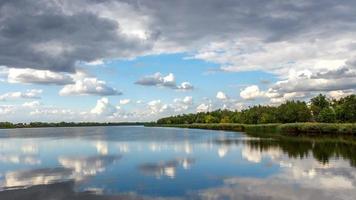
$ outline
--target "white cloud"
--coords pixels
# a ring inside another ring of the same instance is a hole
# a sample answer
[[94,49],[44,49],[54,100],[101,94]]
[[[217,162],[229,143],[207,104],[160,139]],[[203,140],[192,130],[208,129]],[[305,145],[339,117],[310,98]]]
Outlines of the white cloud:
[[170,73],[166,76],[162,77],[163,86],[164,85],[168,85],[166,86],[175,85],[175,77],[173,73]]
[[12,100],[19,99],[38,99],[42,97],[38,96],[42,93],[42,90],[38,89],[30,89],[32,90],[28,90],[25,92],[10,92],[0,95],[0,101]]
[[52,115],[56,117],[66,117],[64,118],[68,119],[74,115],[75,115],[75,112],[70,109],[66,109],[51,107],[46,107],[42,108],[38,108],[33,111],[30,112],[30,115],[37,115],[41,116],[41,118],[46,115]]
[[288,79],[280,81],[273,85],[272,89],[276,90],[276,91],[285,93],[286,92],[313,92],[341,90],[345,90],[352,89],[356,88],[356,75],[353,77],[341,77],[321,78],[317,77],[300,75],[299,72],[295,72],[296,76],[288,77]]
[[232,111],[236,110],[240,110],[239,111],[243,109],[245,106],[244,104],[238,101],[233,99],[229,99],[228,101],[225,101],[222,107],[222,109],[232,110]]
[[147,86],[153,86],[166,87],[174,89],[186,90],[190,90],[194,88],[192,84],[188,82],[183,82],[179,85],[177,86],[176,80],[174,75],[173,73],[169,73],[169,74],[165,76],[158,72],[152,75],[148,75],[143,77],[137,81],[136,80],[135,84]]
[[289,70],[288,76],[284,79],[272,84],[270,88],[265,91],[261,91],[257,85],[252,85],[245,88],[240,92],[241,99],[252,100],[258,98],[270,99],[270,102],[274,104],[280,104],[287,100],[298,99],[302,100],[318,93],[326,93],[333,98],[339,98],[348,95],[353,94],[356,87],[356,72],[354,69],[345,67],[341,67],[329,70],[325,70],[313,72],[309,70],[303,70],[297,71],[293,69]]
[[74,84],[65,85],[60,91],[59,94],[63,96],[72,95],[93,95],[104,96],[117,95],[121,95],[122,93],[111,87],[107,85],[105,81],[98,80],[97,78],[91,77],[81,77],[76,80]]
[[117,113],[117,108],[110,104],[108,98],[104,97],[98,100],[96,106],[92,109],[91,109],[90,113],[97,115],[99,115],[112,116],[116,111]]
[[122,99],[118,102],[122,105],[125,105],[130,103],[132,101],[129,99]]
[[8,82],[13,83],[27,83],[40,84],[44,84],[63,85],[73,83],[73,79],[67,74],[64,73],[52,72],[48,70],[38,70],[26,68],[24,69],[10,68],[8,71],[8,77],[7,75]]
[[38,101],[29,101],[31,102],[26,102],[22,104],[23,107],[32,108],[34,108],[39,106],[42,104]]
[[290,69],[300,70],[304,69],[319,70],[327,68],[330,69],[334,69],[343,65],[348,58],[353,56],[353,54],[347,47],[348,44],[352,43],[352,39],[348,36],[342,37],[326,37],[311,41],[305,40],[289,41],[283,40],[270,43],[266,42],[260,38],[254,37],[241,37],[238,40],[231,38],[222,42],[218,41],[208,43],[208,45],[198,51],[194,58],[202,59],[211,62],[217,63],[221,65],[222,70],[234,72],[241,71],[251,71],[260,70],[274,73],[282,76]]
[[169,73],[168,75],[164,76],[161,73],[157,72],[156,74],[150,75],[145,76],[134,83],[141,85],[150,86],[162,86],[175,88],[176,86],[175,77],[173,73]]
[[94,66],[103,65],[106,63],[101,59],[96,59],[98,60],[94,60],[90,62],[85,62],[85,65]]
[[169,107],[168,105],[161,102],[161,100],[153,100],[147,103],[147,104],[149,111],[150,109],[151,114],[154,114],[161,113],[167,110]]
[[228,98],[228,97],[224,92],[220,91],[218,91],[216,95],[216,98],[220,100],[227,100]]
[[171,106],[174,110],[176,112],[180,112],[188,110],[193,104],[193,100],[192,96],[187,96],[183,98],[177,98],[173,100],[173,104]]
[[243,89],[240,93],[240,97],[246,100],[254,100],[254,99],[262,96],[262,94],[258,86],[256,85],[253,85],[249,86]]
[[337,91],[332,91],[328,92],[328,96],[329,96],[334,99],[339,99],[341,98],[355,93],[355,91],[353,90],[349,91],[335,90]]
[[177,89],[184,90],[190,90],[194,89],[193,85],[191,83],[187,82],[182,82],[178,87],[177,85]]
[[15,108],[14,106],[10,105],[0,105],[0,115],[6,115],[14,112]]
[[212,105],[209,103],[203,103],[199,105],[198,105],[196,109],[197,112],[207,112],[212,110]]

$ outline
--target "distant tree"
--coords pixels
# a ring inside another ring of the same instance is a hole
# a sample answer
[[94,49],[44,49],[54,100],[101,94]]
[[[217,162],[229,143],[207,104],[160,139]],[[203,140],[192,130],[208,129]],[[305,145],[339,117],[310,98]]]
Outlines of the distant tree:
[[356,121],[356,95],[350,95],[333,102],[335,103],[333,105],[335,112],[337,121],[342,122],[351,122],[355,123]]
[[[331,101],[321,94],[310,100],[310,107],[307,106],[306,102],[300,101],[288,101],[276,107],[274,106],[268,106],[256,105],[240,111],[221,110],[221,109],[210,112],[202,112],[194,114],[185,114],[163,118],[158,120],[157,123],[166,124],[179,124],[202,123],[243,123],[250,124],[273,123],[286,123],[314,121],[325,122],[356,122],[356,96],[352,95],[336,100]],[[36,124],[37,127],[42,124]]]
[[278,118],[280,122],[285,123],[301,122],[305,122],[310,121],[311,117],[311,114],[309,109],[305,102],[297,101],[287,101],[286,103],[282,104],[278,107]]
[[231,123],[232,122],[230,117],[228,116],[224,116],[220,121],[220,123]]
[[331,123],[335,122],[336,120],[336,115],[334,109],[330,108],[331,107],[327,107],[323,109],[322,109],[319,114],[317,120],[318,122]]
[[241,112],[236,112],[234,113],[233,113],[231,117],[233,119],[231,119],[233,123],[242,123],[241,116]]
[[210,115],[206,115],[205,118],[205,123],[218,123],[219,122],[217,118],[209,114]]
[[0,127],[3,128],[15,128],[15,125],[13,123],[9,122],[0,122]]
[[195,118],[195,123],[205,123],[205,114],[201,112],[202,113],[197,113],[196,120]]
[[330,106],[330,102],[325,95],[319,94],[319,95],[315,97],[310,100],[311,105],[310,106],[312,113],[314,117],[314,119],[318,119],[319,118],[318,116],[322,109],[327,108]]

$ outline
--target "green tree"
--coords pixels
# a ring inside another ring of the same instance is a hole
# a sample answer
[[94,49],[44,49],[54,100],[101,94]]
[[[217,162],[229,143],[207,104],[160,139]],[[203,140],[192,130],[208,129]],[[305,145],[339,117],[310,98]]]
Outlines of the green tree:
[[311,105],[310,105],[312,113],[315,119],[318,119],[318,116],[322,109],[327,108],[330,106],[330,102],[329,101],[325,95],[319,94],[319,95],[315,97],[310,100]]
[[[282,123],[305,122],[312,121],[312,119],[321,122],[356,122],[356,95],[350,95],[339,100],[333,100],[331,103],[325,96],[320,94],[310,100],[310,107],[307,106],[306,102],[300,101],[288,101],[277,107],[269,106],[263,106],[259,105],[250,107],[241,111],[220,110],[221,109],[210,112],[202,112],[194,114],[185,114],[163,118],[158,120],[157,123],[166,124],[179,124],[202,123],[244,123],[249,124],[272,123]],[[31,123],[31,126],[48,126],[48,124],[36,123]]]
[[328,123],[332,123],[336,121],[336,116],[335,112],[332,108],[328,107],[325,107],[327,108],[322,109],[319,114],[318,117],[317,121],[320,122]]
[[224,116],[220,121],[220,123],[231,123],[231,120],[229,116]]
[[206,115],[205,118],[205,123],[218,123],[218,119],[215,117],[209,114],[210,115]]
[[279,121],[283,123],[306,122],[311,120],[311,114],[309,109],[305,102],[297,101],[288,101],[285,103],[280,105],[277,112]]
[[337,121],[342,122],[356,122],[356,95],[349,95],[337,101],[334,101],[334,105],[333,105],[336,115]]

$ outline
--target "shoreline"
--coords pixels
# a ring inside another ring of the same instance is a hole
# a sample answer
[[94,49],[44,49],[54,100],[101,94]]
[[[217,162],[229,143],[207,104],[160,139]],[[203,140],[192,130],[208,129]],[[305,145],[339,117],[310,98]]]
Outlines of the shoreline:
[[339,136],[356,137],[356,123],[307,123],[299,123],[277,124],[243,124],[227,123],[205,124],[201,123],[185,124],[145,124],[145,126],[150,127],[167,127],[186,128],[197,129],[220,130],[229,131],[244,132],[247,134],[261,137],[265,136],[270,137],[282,136],[293,137],[302,137],[306,136],[313,137],[321,137],[325,136],[332,137],[341,137]]
[[37,122],[27,123],[18,123],[0,122],[0,130],[3,129],[13,129],[34,128],[60,128],[81,127],[99,127],[108,126],[106,127],[115,126],[143,126],[147,123],[141,122],[130,122],[110,123],[106,123],[86,122],[81,122],[77,123],[71,122],[48,123]]

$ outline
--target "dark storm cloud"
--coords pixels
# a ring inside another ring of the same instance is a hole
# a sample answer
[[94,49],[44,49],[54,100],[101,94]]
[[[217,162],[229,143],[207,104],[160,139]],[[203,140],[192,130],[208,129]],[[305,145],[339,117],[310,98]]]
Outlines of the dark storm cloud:
[[[211,42],[215,41],[245,37],[252,37],[257,38],[267,43],[271,42],[288,40],[299,41],[310,41],[320,38],[336,36],[343,33],[353,33],[356,29],[356,14],[355,10],[356,1],[350,0],[326,0],[322,1],[292,0],[281,1],[277,0],[267,0],[262,2],[258,0],[176,0],[168,1],[146,0],[84,0],[72,1],[68,0],[54,1],[30,0],[26,1],[18,0],[2,0],[0,4],[0,65],[19,68],[25,68],[48,69],[54,71],[74,72],[76,61],[91,61],[102,58],[127,58],[149,53],[153,46],[162,43],[166,43],[182,47],[187,51],[194,51]],[[122,33],[122,19],[101,14],[108,9],[114,10],[117,6],[117,12],[128,6],[131,10],[127,12],[147,17],[143,28],[149,38],[141,39]]]
[[291,39],[297,36],[304,37],[301,33],[310,32],[317,34],[332,34],[336,32],[355,30],[354,22],[356,18],[356,14],[355,10],[356,2],[351,0],[334,1],[330,0],[321,1],[293,0],[282,1],[274,0],[268,0],[262,2],[258,0],[227,0],[223,1],[213,0],[185,0],[167,1],[143,0],[138,3],[141,9],[149,14],[152,18],[154,27],[159,30],[161,36],[170,40],[186,43],[200,41],[207,39],[249,36],[258,37],[268,41],[274,41],[284,39]]
[[143,51],[149,47],[146,43],[128,37],[119,32],[120,28],[117,22],[106,18],[102,18],[92,13],[86,12],[80,12],[72,14],[67,14],[61,10],[61,6],[55,4],[55,1],[39,1],[14,1],[2,2],[0,9],[0,65],[5,65],[9,67],[23,68],[48,69],[54,71],[62,71],[73,72],[76,61],[91,61],[99,58],[112,57],[129,57]]

